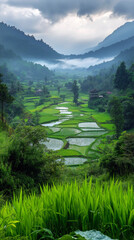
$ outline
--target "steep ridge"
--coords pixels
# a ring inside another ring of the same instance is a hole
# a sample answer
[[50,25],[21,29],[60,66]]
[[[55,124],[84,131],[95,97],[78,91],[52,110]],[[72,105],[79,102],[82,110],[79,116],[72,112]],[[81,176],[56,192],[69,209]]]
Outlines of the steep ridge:
[[99,71],[103,69],[104,70],[105,68],[105,70],[112,67],[113,68],[116,70],[117,66],[119,66],[119,65],[123,60],[127,66],[128,67],[130,67],[134,62],[134,47],[133,47],[129,49],[127,49],[123,51],[116,57],[113,60],[106,62],[93,66],[91,66],[88,68],[88,72],[89,70],[90,74],[94,74],[93,75],[98,73]]
[[123,40],[107,47],[103,47],[95,51],[91,51],[87,53],[79,55],[71,55],[71,58],[82,58],[82,59],[91,57],[98,58],[103,58],[114,57],[121,53],[120,52],[130,48],[134,46],[134,36],[125,40]]
[[134,36],[134,21],[132,22],[128,22],[123,25],[115,30],[113,33],[106,37],[103,41],[99,43],[95,49],[97,49],[95,50],[99,49],[103,47],[106,47],[121,41],[124,40],[128,39],[126,38],[132,38],[130,37]]
[[12,26],[8,26],[8,25],[2,22],[0,22],[0,44],[4,45],[5,48],[10,49],[20,56],[25,58],[28,59],[41,59],[45,60],[53,59],[57,59],[62,57],[62,55],[58,53],[54,50],[47,44],[42,41],[44,40],[37,40],[32,36],[27,35],[22,31],[19,30]]
[[[6,69],[10,69],[8,70],[13,73],[20,81],[32,81],[45,79],[45,77],[50,78],[52,78],[53,74],[53,72],[49,70],[46,66],[42,66],[38,64],[34,64],[34,63],[23,60],[20,56],[17,56],[12,50],[4,49],[6,48],[2,45],[0,45],[0,72],[4,75],[5,75],[7,71]],[[8,75],[7,78],[7,82],[9,78],[9,76]]]

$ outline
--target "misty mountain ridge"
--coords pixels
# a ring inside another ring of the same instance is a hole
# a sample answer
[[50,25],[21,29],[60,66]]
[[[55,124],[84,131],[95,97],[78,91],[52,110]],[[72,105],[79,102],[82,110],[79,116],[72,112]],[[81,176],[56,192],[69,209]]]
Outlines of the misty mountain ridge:
[[0,72],[2,73],[3,66],[5,70],[5,65],[9,70],[9,71],[13,73],[19,81],[27,81],[31,80],[32,81],[39,80],[39,81],[46,78],[52,78],[53,74],[53,72],[49,70],[46,66],[42,66],[39,64],[34,64],[33,62],[29,62],[24,60],[20,57],[15,54],[12,50],[4,49],[6,48],[2,45],[0,45]]
[[116,29],[113,33],[108,36],[93,49],[95,50],[100,49],[100,48],[109,46],[116,43],[121,41],[124,40],[125,40],[132,37],[133,35],[134,37],[134,21],[130,22],[128,22]]
[[129,68],[134,62],[134,46],[129,49],[123,50],[125,51],[119,52],[121,53],[112,60],[107,62],[104,62],[97,65],[91,66],[88,68],[88,73],[92,75],[98,74],[101,71],[99,70],[104,70],[112,68],[116,71],[117,67],[124,61],[127,67]]
[[[95,66],[90,66],[88,69],[88,71],[92,74],[98,73],[101,70],[110,68],[114,66],[116,68],[123,60],[126,64],[128,68],[129,67],[134,63],[134,21],[132,22],[128,22],[123,25],[119,28],[117,29],[110,35],[101,42],[97,47],[99,48],[99,49],[94,52],[96,52],[101,50],[102,49],[113,49],[116,53],[116,49],[118,53],[113,60],[99,64]],[[119,39],[126,39],[119,42],[117,42]],[[113,44],[111,46],[110,44],[114,42],[116,42],[116,43]],[[98,47],[103,47],[101,48]],[[119,53],[118,51],[119,49]]]
[[[54,50],[48,45],[41,40],[37,40],[32,36],[27,35],[22,31],[19,30],[14,27],[8,26],[4,23],[0,23],[0,43],[5,47],[6,51],[6,55],[9,55],[8,59],[12,58],[16,58],[19,56],[25,59],[38,63],[42,62],[42,65],[45,65],[53,69],[57,68],[66,69],[88,68],[89,66],[94,65],[101,63],[105,65],[105,62],[110,61],[119,56],[119,59],[122,59],[120,53],[133,47],[134,47],[134,22],[128,22],[116,30],[110,35],[102,42],[97,46],[101,47],[97,49],[84,54],[74,55],[70,55],[66,56],[58,53]],[[2,57],[2,48],[1,47],[0,53]],[[109,65],[110,63],[106,64]]]
[[62,57],[62,55],[58,53],[54,50],[47,44],[42,41],[44,40],[37,40],[32,36],[26,35],[24,32],[17,29],[13,26],[9,26],[6,24],[2,22],[0,22],[0,44],[2,44],[5,48],[10,49],[16,53],[18,55],[26,59],[45,59],[49,60],[58,59]]
[[21,58],[15,54],[11,49],[5,49],[5,47],[4,46],[0,44],[0,60],[2,61],[6,60],[4,61],[9,60],[7,61],[12,60],[16,60]]
[[129,49],[127,49],[121,52],[115,59],[115,61],[124,61],[128,67],[131,66],[134,62],[134,46]]
[[80,58],[82,59],[91,57],[92,58],[105,58],[116,57],[119,53],[120,55],[120,52],[126,49],[128,49],[134,46],[134,36],[132,37],[121,41],[111,45],[107,47],[103,47],[95,51],[91,51],[87,53],[79,55],[71,55],[72,60],[74,58]]

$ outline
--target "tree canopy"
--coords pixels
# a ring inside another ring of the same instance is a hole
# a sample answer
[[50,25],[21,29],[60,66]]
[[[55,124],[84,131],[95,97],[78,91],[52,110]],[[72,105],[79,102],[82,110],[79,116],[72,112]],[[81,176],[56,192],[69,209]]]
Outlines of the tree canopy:
[[123,133],[120,137],[118,141],[117,141],[112,149],[108,148],[106,152],[104,152],[100,161],[100,165],[105,168],[109,171],[110,175],[117,174],[122,175],[127,174],[134,173],[134,134],[131,134]]
[[1,83],[3,81],[1,79],[2,75],[0,75],[0,96],[1,108],[1,119],[3,124],[4,120],[4,103],[12,103],[12,102],[14,99],[10,94],[8,90],[8,86],[7,88],[6,84]]
[[119,99],[117,97],[113,97],[109,102],[109,108],[110,114],[112,118],[114,125],[115,123],[116,131],[116,137],[118,138],[120,135],[123,129],[123,122],[124,124],[123,115],[123,111],[122,106]]
[[118,89],[119,90],[125,90],[128,86],[131,80],[130,81],[130,76],[126,68],[126,66],[124,62],[123,61],[117,69],[114,80],[114,87]]
[[[9,139],[8,150],[6,155],[0,156],[1,166],[0,164],[0,191],[7,187],[11,189],[8,190],[15,190],[14,188],[18,188],[23,186],[29,188],[37,186],[37,184],[43,184],[52,182],[54,178],[60,175],[60,171],[63,165],[62,161],[57,161],[58,156],[56,153],[48,151],[44,145],[44,141],[46,141],[46,132],[44,127],[39,126],[35,127],[31,126],[19,125]],[[12,178],[12,184],[9,183]],[[6,176],[2,178],[1,176]],[[10,179],[9,178],[10,175]]]
[[72,91],[74,95],[73,101],[77,106],[78,102],[79,92],[79,88],[76,80],[74,80],[72,87]]

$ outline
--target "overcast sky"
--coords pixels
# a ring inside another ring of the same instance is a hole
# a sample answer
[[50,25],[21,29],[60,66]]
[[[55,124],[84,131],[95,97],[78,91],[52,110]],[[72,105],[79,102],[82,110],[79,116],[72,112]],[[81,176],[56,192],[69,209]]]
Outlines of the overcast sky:
[[0,0],[0,20],[10,25],[16,26],[18,28],[28,34],[33,35],[38,39],[42,39],[52,47],[56,50],[61,53],[76,53],[85,51],[98,43],[111,33],[118,27],[124,24],[125,22],[134,20],[134,0]]

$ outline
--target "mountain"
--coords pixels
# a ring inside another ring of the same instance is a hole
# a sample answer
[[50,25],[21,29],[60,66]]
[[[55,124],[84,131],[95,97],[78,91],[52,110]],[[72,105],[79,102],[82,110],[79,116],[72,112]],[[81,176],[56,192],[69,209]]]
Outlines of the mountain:
[[90,66],[88,69],[88,72],[93,75],[98,74],[99,74],[100,70],[106,71],[104,70],[112,68],[114,69],[113,72],[114,74],[114,70],[115,72],[117,68],[120,64],[120,63],[124,61],[127,67],[129,68],[134,62],[134,46],[129,49],[127,49],[123,51],[117,56],[112,60],[107,62],[104,62],[100,64],[94,66]]
[[[98,59],[103,60],[103,63],[94,66],[90,66],[88,69],[91,73],[92,74],[98,73],[101,69],[107,69],[112,66],[114,65],[115,67],[121,63],[119,62],[125,61],[128,67],[129,66],[134,62],[134,20],[133,22],[129,22],[123,25],[119,28],[116,30],[110,35],[93,50],[87,53],[79,55],[71,55],[72,60],[73,59],[78,58],[83,59],[90,58],[94,58]],[[111,61],[109,60],[112,59]]]
[[82,58],[80,59],[89,58],[107,58],[116,57],[119,53],[120,55],[120,52],[130,48],[134,46],[134,36],[132,37],[121,41],[106,47],[103,47],[95,51],[91,51],[87,53],[79,55],[73,55],[69,56],[73,59],[74,58]]
[[4,59],[2,60],[7,59],[13,59],[11,60],[15,59],[19,59],[20,57],[15,54],[12,50],[5,49],[3,45],[0,45],[0,59]]
[[[43,81],[44,78],[52,79],[53,75],[53,72],[49,70],[46,66],[42,66],[38,64],[34,64],[34,63],[23,60],[23,59],[15,54],[12,50],[8,50],[2,45],[0,45],[0,73],[3,73],[4,76],[6,72],[6,70],[2,70],[8,68],[8,70],[14,74],[20,81]],[[7,82],[9,79],[9,75],[7,78]],[[5,67],[6,65],[6,68]]]
[[129,66],[132,65],[134,62],[134,46],[131,48],[123,51],[113,60],[116,62],[120,61],[124,61],[128,67]]
[[[93,66],[89,67],[88,70],[89,71],[93,74],[96,72],[98,72],[103,69],[107,69],[113,66],[115,66],[115,69],[123,60],[126,64],[128,68],[129,67],[134,63],[134,21],[132,22],[128,22],[116,30],[99,44],[98,44],[97,48],[100,48],[94,51],[94,53],[102,52],[108,54],[110,53],[110,48],[113,55],[115,54],[115,56],[113,60],[100,64]],[[125,40],[120,40],[123,39]]]
[[86,53],[77,55],[70,55],[69,58],[74,59],[78,58],[82,59],[89,58],[97,58],[106,60],[108,58],[112,58],[118,56],[120,53],[121,52],[126,50],[134,46],[134,21],[132,22],[128,22],[115,30],[115,31],[106,38],[105,38],[103,42],[99,43],[97,47],[93,49]]
[[87,58],[97,58],[102,59],[111,58],[115,57],[120,54],[120,52],[128,49],[134,46],[134,21],[132,22],[128,22],[120,27],[121,28],[118,28],[111,34],[100,43],[99,42],[98,46],[86,53],[77,55],[71,55],[67,57],[73,59],[78,58],[82,59]]
[[[131,49],[134,45],[134,22],[130,22],[125,24],[116,30],[110,35],[102,42],[98,45],[98,49],[90,51],[88,53],[76,55],[67,55],[69,56],[62,55],[53,50],[52,48],[41,40],[37,40],[32,36],[27,35],[23,32],[19,30],[14,27],[8,26],[4,23],[0,23],[0,43],[5,47],[6,53],[3,53],[8,56],[8,60],[15,58],[19,58],[18,56],[25,59],[37,62],[41,60],[42,61],[47,61],[58,64],[56,66],[62,67],[63,61],[73,59],[84,59],[88,61],[89,57],[91,63],[92,58],[98,59],[102,61],[106,61],[115,58],[119,56],[120,60],[122,57],[121,53],[126,50]],[[17,62],[12,64],[10,60],[10,64],[15,70],[18,65]],[[22,63],[22,59],[18,61],[20,66],[20,61],[23,66],[28,64]],[[0,46],[0,54],[2,58],[3,51]],[[108,62],[107,66],[111,64]],[[99,69],[100,67],[103,65],[99,65]],[[18,69],[17,72],[18,74]]]
[[107,37],[100,43],[98,45],[95,49],[95,50],[99,49],[103,47],[106,47],[121,41],[124,40],[128,39],[126,38],[132,38],[130,37],[134,36],[134,21],[132,22],[128,22],[123,25],[115,30],[114,32]]
[[8,26],[8,25],[2,22],[0,22],[0,44],[2,44],[6,49],[10,49],[13,51],[18,55],[26,59],[34,59],[39,60],[37,59],[44,60],[53,60],[58,59],[62,57],[62,55],[58,53],[54,50],[47,44],[42,41],[44,40],[37,40],[32,36],[27,35],[22,31],[19,30],[12,26]]

